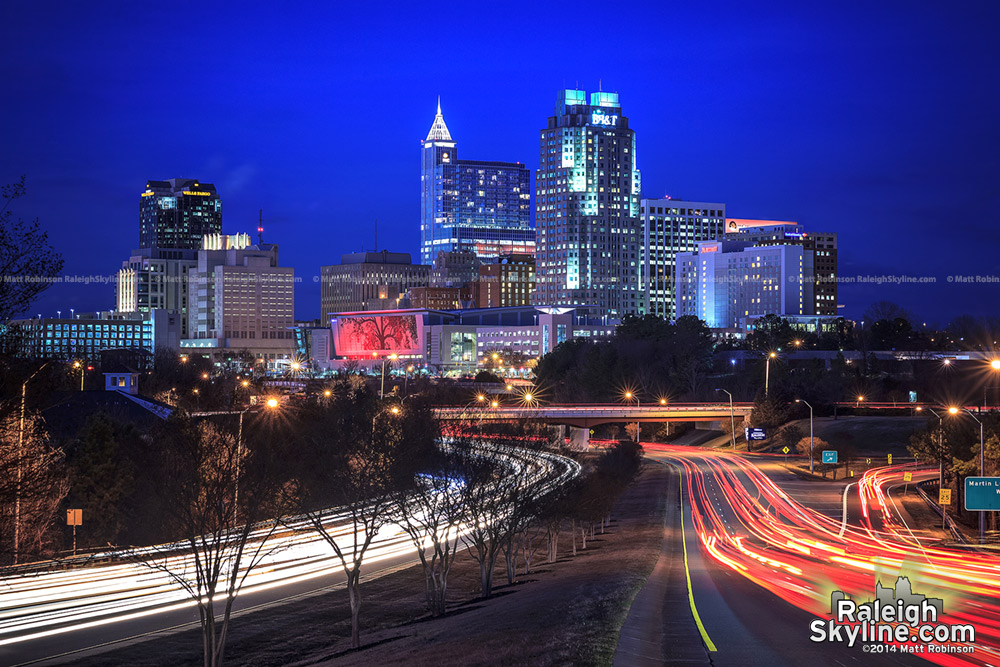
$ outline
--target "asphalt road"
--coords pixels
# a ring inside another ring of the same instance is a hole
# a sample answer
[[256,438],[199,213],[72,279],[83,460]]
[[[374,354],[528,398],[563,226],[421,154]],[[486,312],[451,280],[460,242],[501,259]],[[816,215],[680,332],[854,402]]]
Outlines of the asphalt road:
[[[922,659],[908,654],[878,655],[865,652],[862,646],[810,641],[810,623],[816,616],[791,604],[741,574],[705,554],[692,513],[692,503],[700,513],[717,515],[720,527],[732,534],[750,535],[754,532],[744,522],[747,515],[737,511],[728,484],[717,479],[718,472],[699,452],[684,453],[647,448],[647,455],[655,462],[671,465],[675,471],[667,491],[663,551],[650,579],[637,597],[623,630],[615,665],[692,664],[742,667],[756,665],[774,667],[808,665],[909,665],[926,664]],[[782,470],[769,471],[779,476],[788,475],[780,481],[796,487],[793,494],[806,504],[838,520],[842,517],[842,486],[803,481]],[[753,493],[757,492],[756,482],[735,466],[728,465],[738,480]],[[702,477],[704,490],[692,497],[685,482],[689,474]],[[689,590],[704,631],[698,629],[688,594]],[[689,462],[687,470],[676,465],[681,457]],[[681,566],[686,551],[687,569]],[[681,517],[684,523],[683,537],[680,530]],[[685,574],[690,573],[690,590]],[[859,513],[860,508],[848,509]]]

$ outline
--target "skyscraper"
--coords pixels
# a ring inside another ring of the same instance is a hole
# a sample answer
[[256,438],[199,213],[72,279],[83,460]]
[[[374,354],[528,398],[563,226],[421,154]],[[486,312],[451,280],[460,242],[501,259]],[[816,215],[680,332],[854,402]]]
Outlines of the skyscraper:
[[473,251],[482,259],[494,259],[503,254],[522,253],[534,254],[535,249],[535,234],[530,222],[530,172],[522,163],[466,160],[457,160],[457,149],[443,118],[439,102],[436,116],[422,147],[421,174],[421,263],[431,265],[440,251]]
[[141,194],[140,215],[139,248],[167,248],[201,250],[204,235],[221,233],[222,223],[222,208],[221,201],[214,185],[202,183],[195,179],[175,179],[163,181],[147,181],[145,191]]
[[643,235],[639,215],[640,175],[636,165],[635,135],[621,109],[617,93],[597,92],[591,94],[588,105],[586,91],[564,90],[559,93],[554,114],[541,132],[540,166],[536,179],[536,222],[538,242],[535,303],[551,305],[594,304],[613,316],[638,312],[642,299],[641,272]]
[[675,318],[674,264],[677,253],[696,251],[698,242],[722,238],[725,221],[725,204],[718,203],[692,202],[668,198],[659,199],[641,199],[641,207],[644,235],[643,268],[644,297],[643,312],[671,319]]

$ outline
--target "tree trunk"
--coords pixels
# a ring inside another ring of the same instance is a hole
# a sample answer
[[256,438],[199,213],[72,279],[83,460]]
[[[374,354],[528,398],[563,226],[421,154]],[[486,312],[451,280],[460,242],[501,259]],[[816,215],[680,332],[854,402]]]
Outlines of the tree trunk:
[[356,649],[360,647],[360,632],[359,619],[361,602],[359,586],[360,572],[360,568],[356,568],[349,574],[348,581],[348,587],[351,613],[352,627],[351,644],[352,648]]
[[587,539],[587,528],[581,524],[581,541],[582,545],[580,549],[585,550],[587,547],[586,543]]
[[571,519],[571,526],[572,548],[572,552],[573,556],[577,556],[576,541],[575,537],[576,531],[576,524],[575,519]]

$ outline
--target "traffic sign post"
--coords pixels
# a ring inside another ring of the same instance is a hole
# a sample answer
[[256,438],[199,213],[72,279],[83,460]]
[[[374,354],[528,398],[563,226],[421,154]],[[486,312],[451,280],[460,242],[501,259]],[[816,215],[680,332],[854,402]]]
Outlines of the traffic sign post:
[[951,489],[940,488],[939,491],[939,505],[941,509],[942,517],[942,529],[946,529],[947,525],[947,512],[946,507],[951,504]]
[[965,481],[965,510],[970,511],[995,511],[1000,510],[1000,477],[967,477]]
[[73,555],[76,556],[76,527],[82,524],[82,509],[67,509],[67,525],[72,526],[73,530]]
[[785,446],[781,449],[785,456],[784,459],[785,466],[787,467],[787,456],[790,450],[788,446]]
[[822,462],[825,464],[837,464],[838,460],[838,450],[822,450]]
[[908,483],[912,481],[912,472],[904,472],[904,482],[907,482],[904,486],[904,495],[908,495]]

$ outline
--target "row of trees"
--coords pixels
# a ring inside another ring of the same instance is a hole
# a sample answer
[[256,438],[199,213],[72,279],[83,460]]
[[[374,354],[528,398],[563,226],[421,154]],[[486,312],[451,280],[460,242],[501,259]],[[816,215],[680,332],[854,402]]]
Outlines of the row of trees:
[[[10,509],[18,497],[21,560],[58,556],[64,529],[59,520],[65,507],[83,507],[86,521],[79,538],[83,547],[125,546],[124,557],[162,572],[190,595],[200,614],[206,665],[223,664],[233,598],[251,572],[301,532],[318,536],[344,573],[352,617],[352,646],[360,643],[361,577],[367,553],[391,523],[411,538],[424,568],[428,610],[435,615],[446,611],[449,574],[457,556],[466,550],[481,568],[481,594],[488,598],[494,589],[493,574],[503,557],[508,581],[514,582],[520,562],[527,573],[538,550],[547,544],[548,560],[557,559],[559,534],[570,526],[575,550],[607,515],[613,502],[635,472],[642,453],[635,444],[624,444],[586,464],[586,474],[570,485],[539,491],[522,450],[546,448],[554,444],[546,428],[525,423],[467,424],[451,435],[453,445],[438,449],[439,428],[423,395],[381,399],[362,377],[345,376],[329,384],[331,394],[273,409],[235,411],[209,419],[193,419],[182,409],[145,433],[114,415],[99,413],[87,421],[76,437],[58,447],[48,438],[42,421],[29,413],[22,438],[18,423],[4,420],[0,444],[0,502],[3,508],[0,536],[9,563],[15,518]],[[328,508],[340,508],[334,522]]]

